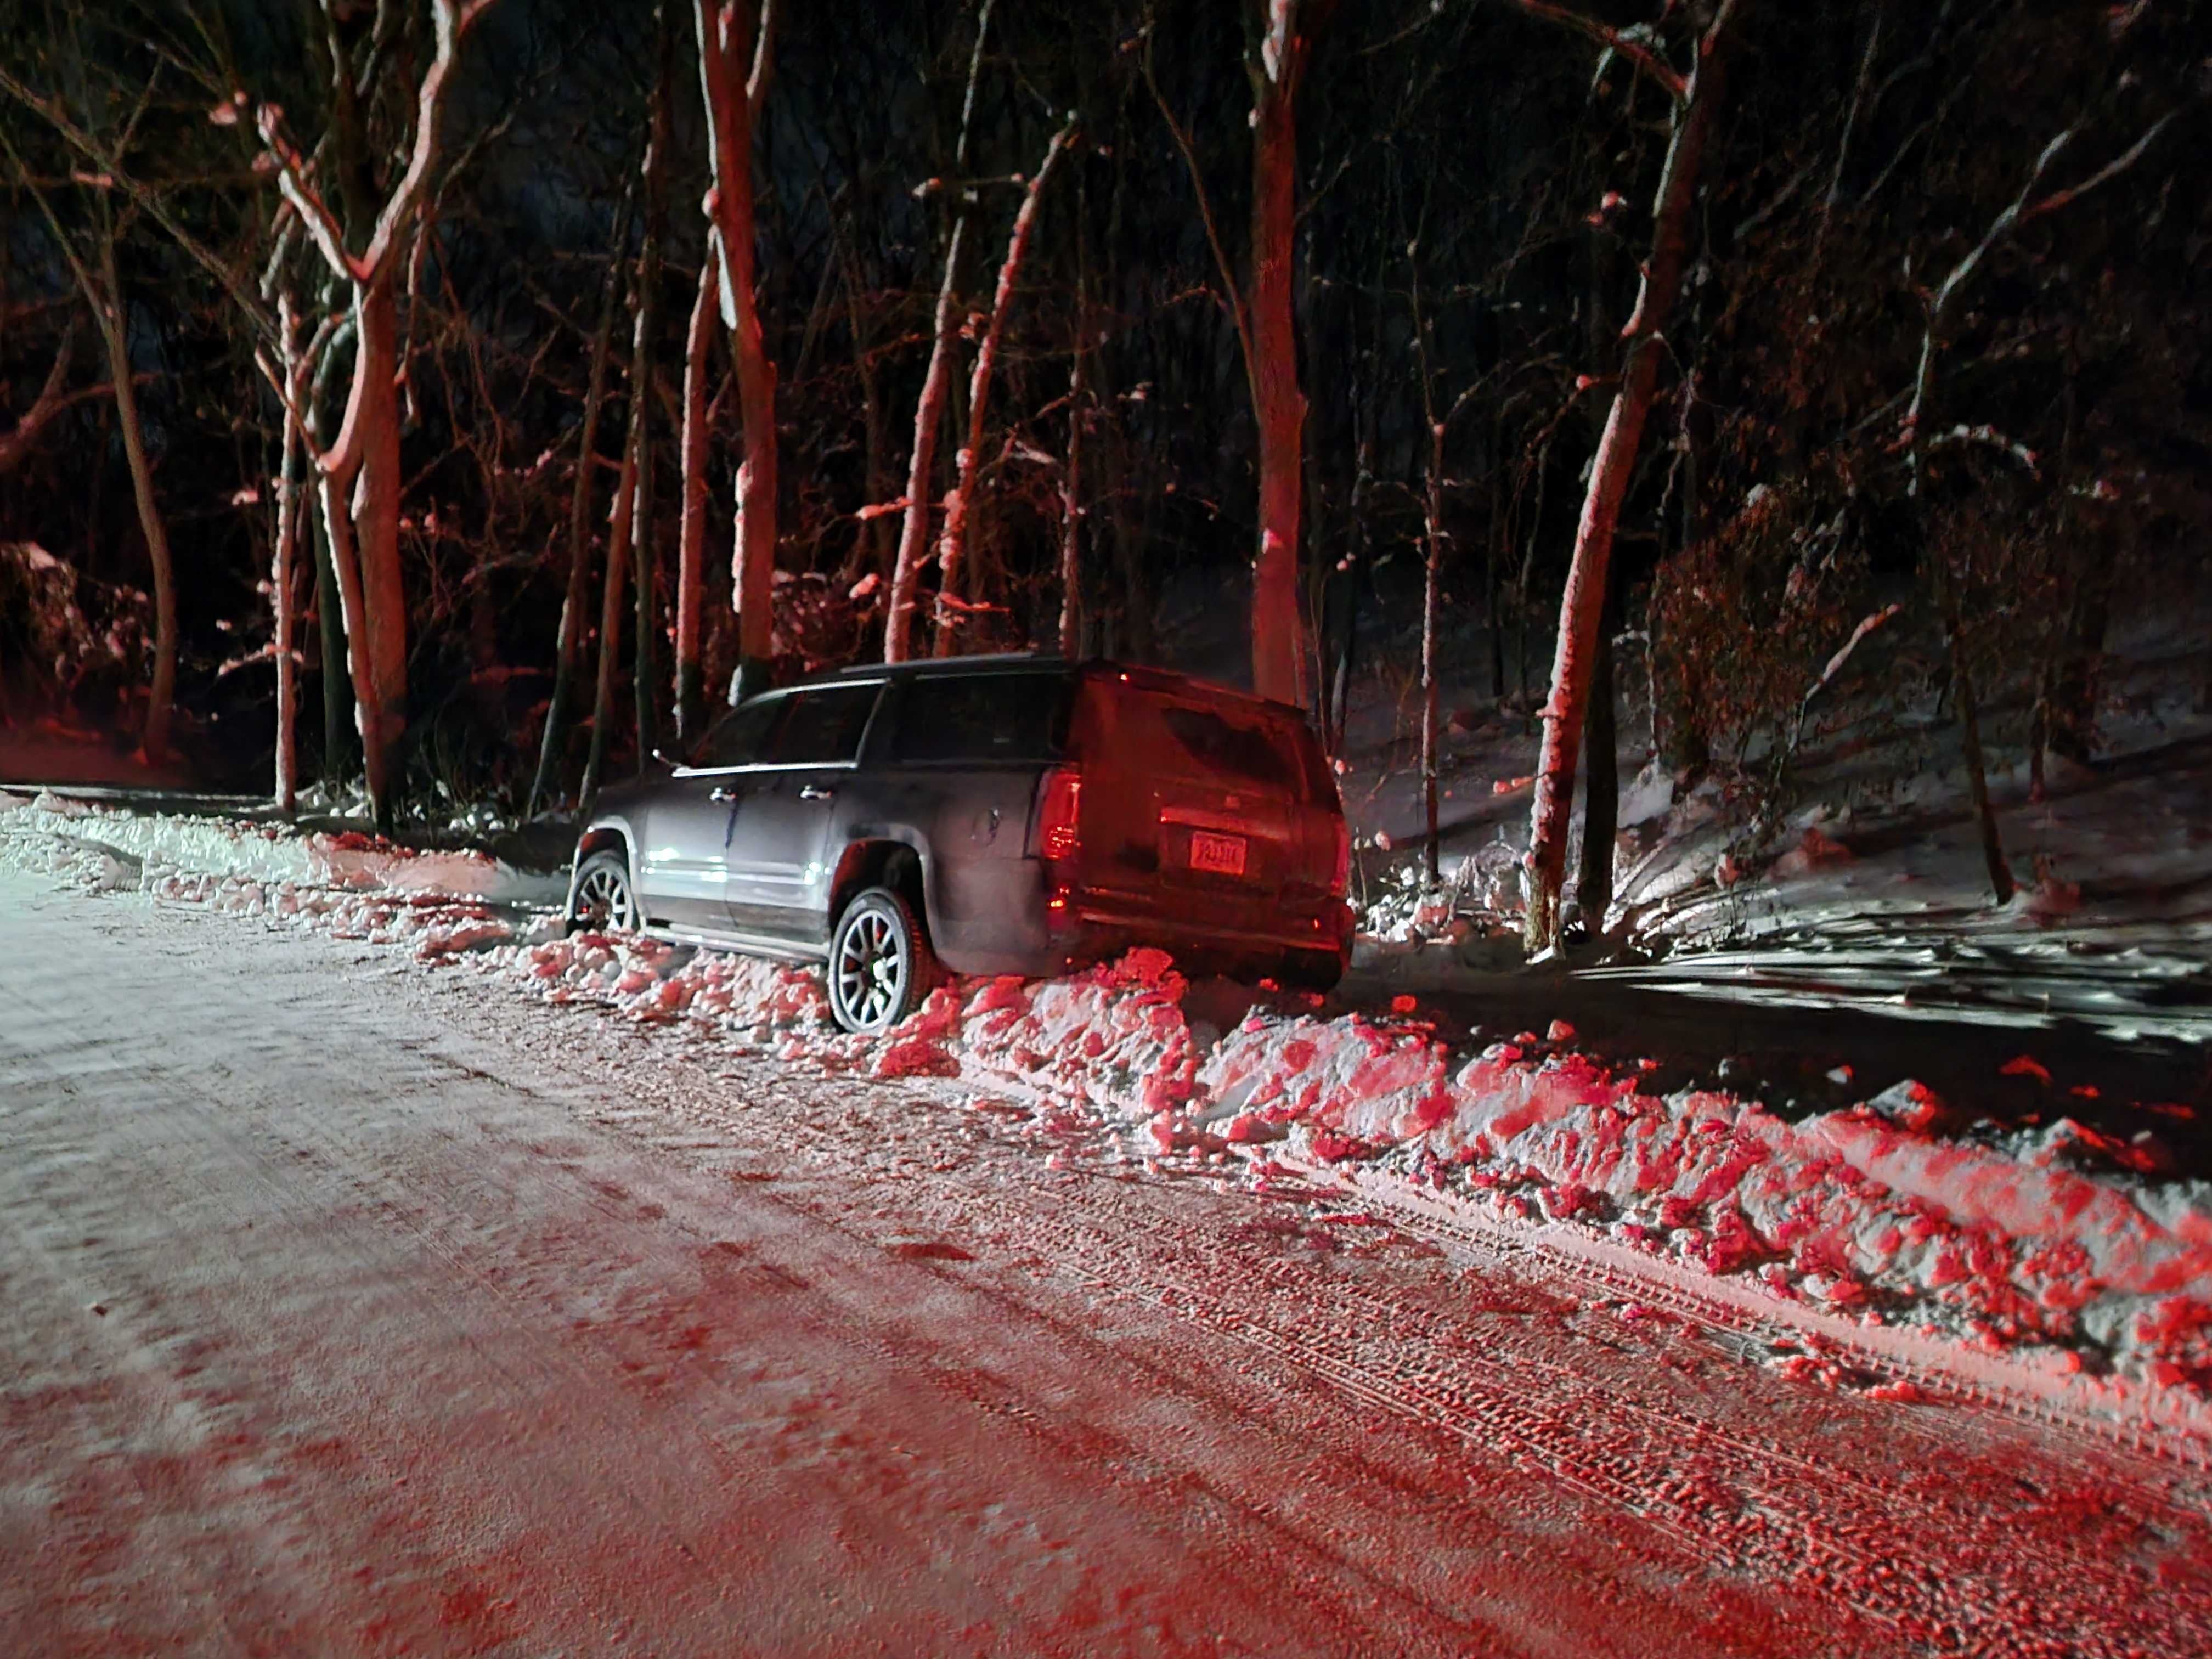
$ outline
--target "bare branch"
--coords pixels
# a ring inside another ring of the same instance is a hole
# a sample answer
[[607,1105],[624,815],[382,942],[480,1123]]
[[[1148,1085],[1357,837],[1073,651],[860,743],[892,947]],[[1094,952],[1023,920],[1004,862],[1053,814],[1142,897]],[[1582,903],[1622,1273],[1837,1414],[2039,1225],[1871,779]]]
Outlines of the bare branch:
[[404,233],[427,184],[429,170],[436,160],[446,93],[459,44],[495,0],[468,0],[465,6],[455,0],[433,0],[435,50],[419,93],[416,131],[407,169],[380,214],[360,264],[372,275],[380,269]]
[[1256,405],[1259,390],[1254,377],[1254,346],[1246,302],[1224,247],[1191,138],[1176,118],[1156,81],[1152,64],[1152,34],[1148,25],[1140,64],[1143,78],[1187,165],[1195,195],[1202,225],[1224,284],[1225,303],[1237,332],[1248,379]]
[[0,64],[0,88],[44,119],[64,141],[101,171],[143,210],[148,213],[197,264],[215,277],[264,338],[273,338],[276,331],[274,315],[235,270],[202,242],[172,213],[161,194],[126,172],[120,164],[119,157],[70,120],[60,101],[43,99]]
[[2178,107],[2160,118],[2126,151],[2080,184],[2057,191],[2027,210],[2021,216],[2023,222],[2060,209],[2123,174],[2136,163],[2159,136],[2181,112]]
[[1688,96],[1687,80],[1642,44],[1627,37],[1623,32],[1547,0],[1512,0],[1515,4],[1529,15],[1551,21],[1580,33],[1628,60],[1679,101]]
[[772,43],[777,13],[775,0],[761,0],[753,60],[746,83],[746,97],[749,106],[756,112],[761,108],[773,76],[773,58]]

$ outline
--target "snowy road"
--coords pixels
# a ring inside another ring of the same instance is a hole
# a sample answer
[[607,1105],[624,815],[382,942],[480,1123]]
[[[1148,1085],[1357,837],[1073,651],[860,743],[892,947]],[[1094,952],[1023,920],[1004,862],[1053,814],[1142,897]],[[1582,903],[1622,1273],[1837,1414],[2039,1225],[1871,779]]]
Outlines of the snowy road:
[[0,1651],[27,1653],[1283,1654],[2199,1653],[2212,1650],[2212,1485],[2203,1473],[1948,1401],[1911,1405],[1792,1381],[1753,1362],[1759,1339],[1607,1302],[1529,1259],[1476,1264],[1307,1203],[1155,1178],[1073,1154],[1086,1126],[950,1088],[805,1077],[582,1008],[549,1008],[367,948],[0,872]]

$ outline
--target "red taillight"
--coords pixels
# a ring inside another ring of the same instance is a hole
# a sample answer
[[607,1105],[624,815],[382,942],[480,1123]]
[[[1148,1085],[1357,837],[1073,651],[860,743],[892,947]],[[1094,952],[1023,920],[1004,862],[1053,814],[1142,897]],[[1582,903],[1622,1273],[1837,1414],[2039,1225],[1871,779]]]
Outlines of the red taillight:
[[1064,860],[1073,857],[1080,848],[1079,821],[1081,781],[1079,769],[1063,766],[1048,775],[1042,791],[1039,819],[1038,840],[1041,854],[1048,860]]
[[1335,848],[1330,891],[1332,896],[1342,898],[1348,894],[1350,866],[1350,834],[1347,822],[1340,817],[1334,821]]

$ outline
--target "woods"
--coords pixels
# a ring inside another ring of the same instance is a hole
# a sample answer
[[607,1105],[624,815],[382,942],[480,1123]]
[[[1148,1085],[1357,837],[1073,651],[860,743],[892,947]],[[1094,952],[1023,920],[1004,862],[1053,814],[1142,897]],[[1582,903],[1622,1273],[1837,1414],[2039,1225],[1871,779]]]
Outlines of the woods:
[[[1994,897],[2013,880],[1989,775],[2095,752],[2099,664],[2113,615],[2162,588],[2201,594],[2212,489],[2207,202],[2185,169],[2208,127],[2202,4],[1833,9],[1812,15],[1743,0],[999,6],[964,0],[872,10],[866,27],[769,0],[592,8],[570,0],[118,0],[85,9],[34,0],[0,24],[0,156],[10,211],[0,278],[0,720],[59,721],[295,804],[362,800],[378,824],[556,812],[696,735],[730,698],[820,666],[961,652],[1041,647],[1166,661],[1306,708],[1357,764],[1420,769],[1428,797],[1425,878],[1439,881],[1438,733],[1462,716],[1527,723],[1523,941],[1538,954],[1607,925],[1618,759],[1722,783],[1751,835],[1779,820],[1843,673],[1875,673],[1896,717],[1940,721],[1974,786]],[[1349,755],[1351,708],[1385,706],[1406,687],[1382,758]]]

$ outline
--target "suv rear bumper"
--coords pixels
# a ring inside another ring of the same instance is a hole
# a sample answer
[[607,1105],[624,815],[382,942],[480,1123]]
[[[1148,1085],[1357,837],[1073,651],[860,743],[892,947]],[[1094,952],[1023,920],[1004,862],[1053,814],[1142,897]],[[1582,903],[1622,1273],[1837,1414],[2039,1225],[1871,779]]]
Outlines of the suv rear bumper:
[[1346,958],[1354,929],[1351,908],[1342,901],[1330,901],[1316,911],[1282,911],[1266,927],[1195,927],[1085,899],[1079,893],[1050,931],[1057,969],[1106,958],[1140,945],[1158,947],[1177,957],[1220,962],[1231,958],[1260,961],[1295,952],[1314,952]]

